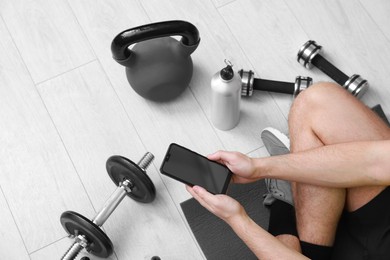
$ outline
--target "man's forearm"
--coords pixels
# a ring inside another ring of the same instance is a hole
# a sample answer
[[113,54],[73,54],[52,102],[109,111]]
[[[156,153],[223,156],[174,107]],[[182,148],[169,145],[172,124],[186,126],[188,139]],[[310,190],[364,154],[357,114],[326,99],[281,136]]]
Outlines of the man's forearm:
[[255,159],[255,162],[257,170],[255,174],[260,178],[276,178],[322,186],[333,187],[351,187],[371,185],[390,185],[390,141],[378,141],[374,142],[361,142],[347,143],[325,146],[307,151],[278,156]]
[[251,219],[247,215],[243,217],[237,218],[229,223],[233,230],[250,249],[259,259],[295,259],[299,260],[304,259],[309,259],[301,254],[291,249],[286,246],[276,238],[267,232],[259,226]]

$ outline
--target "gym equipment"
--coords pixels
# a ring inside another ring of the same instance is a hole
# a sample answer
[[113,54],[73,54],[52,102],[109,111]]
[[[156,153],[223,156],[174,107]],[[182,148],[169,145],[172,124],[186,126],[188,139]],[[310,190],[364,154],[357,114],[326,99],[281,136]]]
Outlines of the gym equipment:
[[[126,74],[128,81],[135,92],[147,99],[155,101],[167,101],[176,97],[182,93],[188,85],[192,77],[193,67],[191,56],[198,46],[200,41],[199,33],[196,27],[190,22],[174,20],[144,25],[126,30],[117,35],[113,40],[111,46],[113,57],[118,63],[126,67]],[[183,36],[180,41],[168,36],[172,36],[177,35]],[[133,44],[135,44],[131,50],[129,47]]]
[[298,52],[297,57],[298,62],[302,64],[305,68],[312,69],[313,65],[319,69],[346,89],[352,94],[358,98],[362,97],[367,90],[369,86],[368,82],[359,75],[354,73],[351,77],[349,77],[333,65],[322,56],[319,54],[323,46],[318,45],[315,41],[309,40],[302,46]]
[[138,202],[149,203],[155,199],[156,193],[155,187],[152,181],[147,175],[145,171],[154,158],[153,154],[147,152],[137,164],[126,158],[121,156],[112,156],[107,160],[106,165],[107,172],[111,179],[118,187],[108,199],[102,208],[93,219],[92,221],[80,214],[72,211],[66,211],[61,215],[60,220],[63,227],[71,237],[76,238],[74,243],[61,259],[64,260],[71,260],[75,259],[79,252],[85,248],[90,253],[99,257],[107,257],[111,255],[113,251],[113,245],[111,241],[101,228],[101,227],[112,213],[117,207],[126,195]]
[[295,97],[302,91],[309,87],[313,82],[312,78],[308,77],[297,76],[294,83],[278,81],[264,79],[258,78],[254,78],[254,74],[252,70],[246,71],[242,69],[238,72],[241,78],[241,96],[252,96],[254,90],[257,90],[273,92],[288,94],[292,94]]

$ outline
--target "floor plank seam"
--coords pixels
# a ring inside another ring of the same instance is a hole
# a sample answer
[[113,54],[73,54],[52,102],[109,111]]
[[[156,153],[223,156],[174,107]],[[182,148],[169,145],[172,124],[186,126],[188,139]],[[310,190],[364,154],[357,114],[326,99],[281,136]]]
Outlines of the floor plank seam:
[[364,4],[362,4],[361,0],[359,0],[359,3],[366,13],[367,15],[376,26],[381,33],[388,42],[389,43],[390,43],[390,39],[387,36],[383,31],[381,28],[373,18],[371,14],[366,8]]
[[[286,121],[287,123],[288,121],[288,116],[286,117],[282,110],[282,109],[278,104],[275,97],[270,93],[269,93],[273,101],[276,105],[277,106],[280,113]],[[291,105],[290,106],[291,108]]]
[[12,40],[13,45],[16,49],[21,61],[22,61],[24,66],[27,71],[32,83],[34,83],[36,86],[61,76],[86,65],[91,63],[97,60],[96,55],[95,58],[87,62],[72,68],[68,70],[55,75],[39,82],[35,82],[29,69],[18,47],[6,22],[2,16],[0,14],[0,17],[9,35]]
[[[60,77],[71,72],[79,69],[92,63],[97,61],[97,60],[96,56],[95,58],[82,64],[72,68],[68,70],[55,75],[51,77],[36,83],[32,80],[33,83],[37,86],[52,80],[56,78]],[[31,75],[30,73],[30,76],[32,79]]]
[[10,30],[6,22],[0,14],[0,17],[11,39],[12,43],[12,44],[15,48],[20,59],[23,64],[23,66],[26,70],[29,78],[31,81],[31,83],[34,83],[34,81],[32,77],[32,75],[25,61],[24,60],[18,47],[13,36],[12,35]]
[[302,30],[305,34],[307,38],[308,40],[309,38],[309,34],[306,32],[305,28],[300,22],[296,15],[287,3],[286,0],[283,0],[284,5],[286,6],[298,24]]
[[250,151],[246,153],[244,154],[248,156],[250,155],[250,154],[255,152],[265,147],[263,144],[262,146],[261,146]]
[[218,6],[215,5],[217,4],[214,4],[215,3],[211,0],[209,0],[213,2],[214,6],[218,9],[220,8],[224,8],[223,7],[228,5],[236,1],[237,0],[232,0],[222,4]]
[[143,10],[149,21],[150,22],[152,22],[152,20],[146,9],[143,4],[141,0],[138,0],[139,5],[141,6]]
[[[235,35],[226,21],[224,17],[220,12],[219,8],[217,8],[217,10],[218,14],[228,30],[234,40],[239,47],[239,48],[242,52],[244,55],[245,60],[246,60],[251,67],[254,72],[257,73],[252,62],[243,48],[240,43],[240,42]],[[235,2],[235,0],[228,3],[229,4]],[[224,6],[226,6],[225,4]],[[258,75],[260,75],[259,73]]]
[[[67,236],[63,236],[65,237],[62,237],[46,245],[41,247],[41,248],[34,250],[30,252],[29,253],[31,259],[31,255],[35,254],[35,253],[39,252],[39,251],[49,247],[52,245],[53,245],[58,242],[64,239],[69,239],[69,237]],[[68,248],[64,248],[64,253],[65,253]]]
[[98,56],[97,56],[92,44],[91,43],[88,38],[86,33],[85,33],[84,29],[81,25],[78,18],[77,17],[75,12],[68,0],[66,0],[66,3],[71,11],[75,20],[76,21],[78,26],[82,32],[83,35],[88,43],[89,46],[91,51],[92,51],[94,57],[95,57],[96,60]]
[[[2,195],[3,196],[6,203],[8,209],[12,217],[13,223],[14,221],[15,226],[18,231],[18,234],[22,242],[26,253],[29,254],[28,250],[22,235],[18,225],[16,221],[13,213],[11,209],[6,196],[0,184],[0,191]],[[29,258],[31,259],[30,256]]]

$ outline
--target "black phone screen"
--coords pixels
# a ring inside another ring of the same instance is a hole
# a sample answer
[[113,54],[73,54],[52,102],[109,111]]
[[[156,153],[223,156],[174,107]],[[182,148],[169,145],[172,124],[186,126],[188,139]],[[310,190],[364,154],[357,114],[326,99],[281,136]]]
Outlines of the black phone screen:
[[231,171],[226,166],[210,160],[205,157],[177,144],[171,144],[169,147],[160,169],[161,173],[191,186],[197,185],[202,187],[212,193],[217,194],[226,193],[227,188],[231,178]]

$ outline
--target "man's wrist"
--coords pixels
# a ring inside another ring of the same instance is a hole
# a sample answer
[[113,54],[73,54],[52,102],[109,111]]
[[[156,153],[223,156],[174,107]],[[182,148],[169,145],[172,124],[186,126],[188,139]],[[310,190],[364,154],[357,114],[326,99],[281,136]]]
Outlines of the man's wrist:
[[234,230],[241,229],[246,226],[250,219],[244,209],[241,213],[231,217],[230,218],[225,220],[228,225]]
[[259,158],[253,159],[254,169],[255,167],[254,176],[257,179],[263,179],[267,177],[268,175],[269,170],[268,169],[268,161],[269,157],[264,157],[266,158]]

